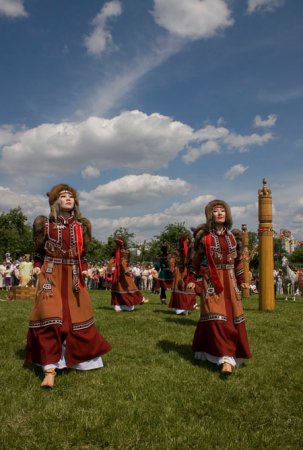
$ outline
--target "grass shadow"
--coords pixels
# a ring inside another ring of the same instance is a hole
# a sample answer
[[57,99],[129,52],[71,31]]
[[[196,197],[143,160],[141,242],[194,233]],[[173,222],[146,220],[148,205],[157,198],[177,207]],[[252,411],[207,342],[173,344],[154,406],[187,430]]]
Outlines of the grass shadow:
[[190,345],[186,344],[177,344],[176,342],[172,341],[164,340],[162,340],[157,343],[157,347],[158,347],[165,353],[175,352],[177,353],[183,358],[189,361],[193,361],[193,353]]
[[198,366],[210,372],[214,373],[218,373],[221,380],[227,380],[232,377],[226,375],[219,372],[219,368],[217,365],[213,364],[208,361],[204,361],[198,360],[194,358],[194,353],[190,344],[177,344],[176,342],[165,340],[157,342],[157,346],[160,347],[163,352],[167,353],[174,352],[178,354],[182,358],[190,362],[194,366]]
[[109,310],[113,311],[113,306],[95,306],[94,304],[94,310]]
[[176,317],[172,317],[166,318],[164,319],[168,322],[173,322],[177,324],[194,326],[197,324],[198,320],[191,319],[187,317],[181,316],[183,317],[178,317],[178,316]]
[[171,315],[175,314],[173,310],[171,309],[165,308],[167,309],[154,309],[153,312],[156,313],[161,313],[165,315]]
[[18,358],[18,359],[23,360],[25,360],[26,352],[25,346],[24,348],[21,348],[16,351],[15,354]]

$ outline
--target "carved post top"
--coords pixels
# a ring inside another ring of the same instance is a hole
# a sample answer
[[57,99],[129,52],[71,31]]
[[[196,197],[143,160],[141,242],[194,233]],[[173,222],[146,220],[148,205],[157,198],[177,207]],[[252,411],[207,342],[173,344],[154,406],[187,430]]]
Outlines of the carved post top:
[[241,228],[242,232],[247,232],[247,225],[246,224],[242,224]]
[[270,196],[271,194],[271,190],[267,185],[266,179],[264,177],[263,179],[263,184],[262,188],[258,189],[258,192],[259,196]]

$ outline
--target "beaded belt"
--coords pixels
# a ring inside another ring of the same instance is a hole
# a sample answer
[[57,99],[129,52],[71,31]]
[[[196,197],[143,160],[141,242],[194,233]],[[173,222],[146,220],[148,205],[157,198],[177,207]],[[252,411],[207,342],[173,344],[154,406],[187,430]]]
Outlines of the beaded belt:
[[54,258],[46,256],[44,260],[50,263],[57,264],[64,264],[71,265],[78,264],[78,260],[76,259],[58,258]]
[[219,264],[215,266],[217,267],[216,268],[220,270],[226,270],[233,269],[234,267],[234,265],[232,264]]

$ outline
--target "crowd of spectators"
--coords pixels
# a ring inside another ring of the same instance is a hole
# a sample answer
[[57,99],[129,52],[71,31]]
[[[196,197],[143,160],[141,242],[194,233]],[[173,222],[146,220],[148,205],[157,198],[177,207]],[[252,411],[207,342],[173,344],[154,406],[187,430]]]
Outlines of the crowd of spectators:
[[[99,289],[110,290],[113,276],[113,271],[109,272],[108,267],[108,261],[103,261],[98,263],[89,263],[88,268],[88,275],[86,278],[86,285],[88,289]],[[144,291],[152,292],[156,292],[155,285],[155,281],[158,276],[158,271],[154,267],[152,263],[144,263],[140,264],[129,265],[129,269],[132,276],[138,289]]]
[[25,262],[30,262],[29,255],[24,255],[20,256],[16,261],[12,259],[9,253],[7,253],[4,259],[0,264],[0,290],[6,289],[8,292],[11,288],[15,286],[19,286],[22,278],[22,267]]
[[[6,254],[4,259],[0,265],[0,289],[4,289],[9,290],[13,287],[18,286],[22,283],[22,276],[20,269],[26,262],[30,262],[29,255],[21,255],[17,260],[12,260],[10,254]],[[152,263],[131,264],[129,268],[133,278],[139,290],[151,292],[156,292],[155,285],[155,281],[158,276],[158,272]],[[108,272],[108,260],[96,263],[89,263],[88,270],[88,275],[85,281],[88,289],[99,289],[110,290],[113,274]]]

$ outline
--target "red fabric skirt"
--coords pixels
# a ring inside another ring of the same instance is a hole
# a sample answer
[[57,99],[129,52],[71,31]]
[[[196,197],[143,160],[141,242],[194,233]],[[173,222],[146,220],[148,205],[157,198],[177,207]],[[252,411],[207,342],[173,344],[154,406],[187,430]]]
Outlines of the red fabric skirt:
[[143,294],[139,291],[138,290],[134,292],[122,292],[112,291],[111,294],[111,304],[117,306],[121,306],[125,305],[130,307],[141,303],[143,299]]
[[63,341],[66,345],[66,363],[68,368],[76,364],[93,359],[110,351],[112,347],[98,331],[95,324],[81,330],[73,331],[68,302],[67,287],[67,283],[62,283],[61,291],[63,320],[62,325],[52,325],[36,328],[29,328],[27,337],[26,362],[44,365],[57,363],[61,359]]
[[67,324],[65,321],[62,326],[58,325],[53,325],[35,329],[33,328],[29,329],[27,337],[26,362],[44,365],[57,363],[60,360],[62,351],[62,345],[65,340],[66,344],[66,361],[67,367],[71,367],[76,364],[101,356],[110,351],[112,347],[99,333],[95,325],[83,330],[74,332],[70,330],[67,332],[63,331]]
[[196,328],[193,340],[192,348],[194,352],[206,352],[214,356],[230,356],[236,358],[241,358],[248,359],[252,357],[249,346],[246,329],[245,321],[238,324],[233,324],[233,319],[231,303],[225,299],[225,303],[227,316],[227,321],[219,320],[199,321]]
[[171,297],[169,305],[170,308],[180,309],[189,311],[193,309],[196,303],[196,293],[188,293],[177,291],[172,291]]

